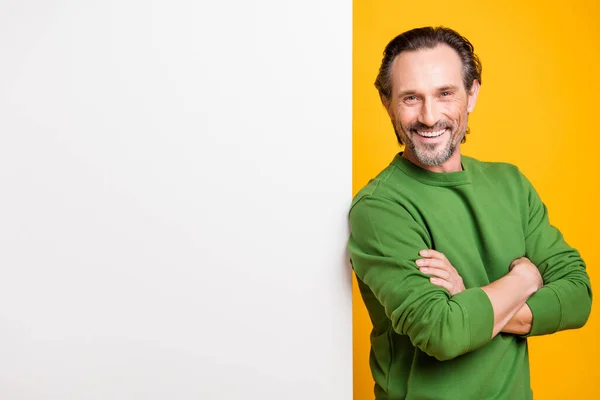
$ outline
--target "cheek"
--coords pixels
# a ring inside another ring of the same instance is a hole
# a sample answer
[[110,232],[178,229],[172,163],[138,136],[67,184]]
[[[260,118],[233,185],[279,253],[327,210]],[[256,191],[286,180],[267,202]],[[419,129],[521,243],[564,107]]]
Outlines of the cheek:
[[449,103],[444,105],[443,113],[447,118],[453,121],[458,124],[463,123],[464,119],[465,119],[467,114],[466,105],[458,103]]
[[416,111],[416,107],[414,108],[406,108],[398,110],[396,114],[396,120],[402,124],[404,126],[414,123],[418,118],[418,111]]

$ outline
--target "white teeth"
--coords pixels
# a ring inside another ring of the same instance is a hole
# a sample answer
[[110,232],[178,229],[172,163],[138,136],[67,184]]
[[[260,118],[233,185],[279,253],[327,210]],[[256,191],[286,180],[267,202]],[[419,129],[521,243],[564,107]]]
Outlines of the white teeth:
[[431,138],[439,136],[443,134],[446,130],[447,129],[444,129],[440,130],[431,132],[417,131],[417,133],[421,136],[428,138]]

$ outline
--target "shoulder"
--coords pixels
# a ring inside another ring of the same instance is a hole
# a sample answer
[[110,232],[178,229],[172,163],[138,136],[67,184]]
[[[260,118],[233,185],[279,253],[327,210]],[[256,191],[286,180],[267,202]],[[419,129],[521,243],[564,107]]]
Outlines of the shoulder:
[[403,184],[407,177],[395,165],[390,164],[366,184],[354,197],[350,209],[353,210],[358,205],[363,203],[369,199],[396,200],[398,190],[402,188]]
[[392,224],[398,226],[408,223],[412,223],[414,219],[408,198],[416,181],[413,180],[392,162],[364,186],[354,197],[349,212],[349,219],[351,231],[356,235],[364,235],[375,227],[381,229]]

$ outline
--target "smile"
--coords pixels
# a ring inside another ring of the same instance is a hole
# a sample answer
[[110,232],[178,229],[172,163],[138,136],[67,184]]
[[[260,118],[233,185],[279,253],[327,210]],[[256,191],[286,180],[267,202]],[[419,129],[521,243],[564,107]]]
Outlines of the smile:
[[433,138],[441,136],[444,132],[445,134],[446,129],[440,129],[442,130],[432,131],[414,131],[420,136],[426,138]]

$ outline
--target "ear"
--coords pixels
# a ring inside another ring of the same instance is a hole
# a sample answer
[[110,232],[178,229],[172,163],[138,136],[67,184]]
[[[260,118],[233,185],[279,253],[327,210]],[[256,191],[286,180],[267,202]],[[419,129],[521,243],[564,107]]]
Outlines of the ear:
[[467,109],[468,113],[470,113],[474,110],[475,106],[477,100],[480,87],[480,85],[479,81],[475,79],[473,83],[472,87],[468,94],[468,102]]

